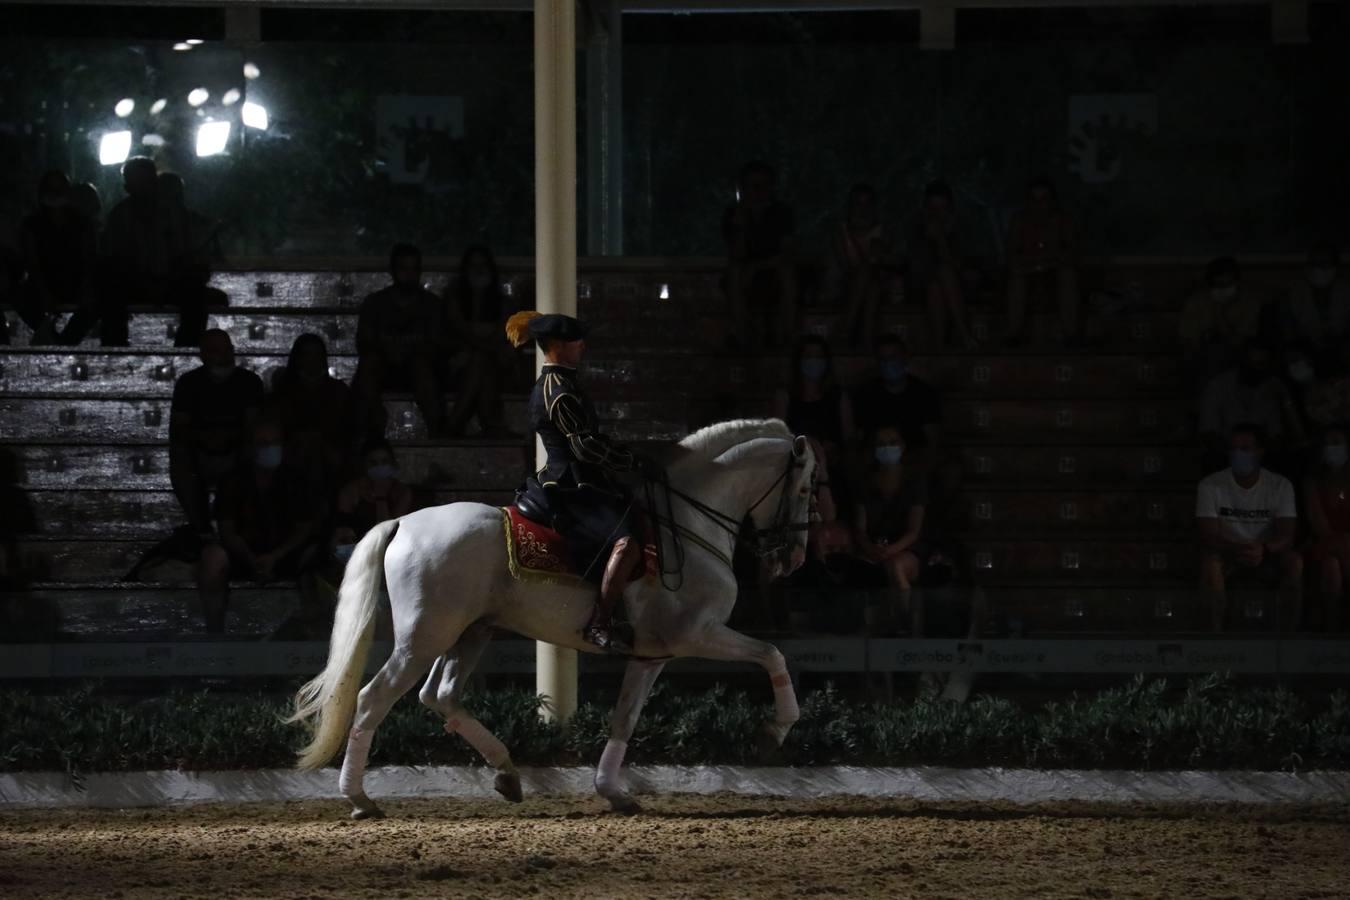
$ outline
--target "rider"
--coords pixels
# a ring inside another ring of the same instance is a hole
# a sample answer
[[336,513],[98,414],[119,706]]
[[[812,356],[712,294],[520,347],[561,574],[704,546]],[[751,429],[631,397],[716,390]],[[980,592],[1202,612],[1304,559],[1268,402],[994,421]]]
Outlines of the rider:
[[533,507],[550,511],[553,527],[566,537],[582,576],[593,579],[601,560],[608,558],[602,573],[599,600],[582,637],[608,653],[632,653],[633,643],[632,625],[614,620],[614,610],[637,567],[643,562],[643,550],[633,530],[630,496],[612,475],[637,469],[648,475],[657,475],[651,462],[601,435],[593,406],[579,385],[576,369],[585,351],[586,325],[571,316],[524,311],[511,316],[506,325],[507,338],[518,348],[534,339],[546,361],[528,402],[528,420],[545,448],[547,461],[518,491]]

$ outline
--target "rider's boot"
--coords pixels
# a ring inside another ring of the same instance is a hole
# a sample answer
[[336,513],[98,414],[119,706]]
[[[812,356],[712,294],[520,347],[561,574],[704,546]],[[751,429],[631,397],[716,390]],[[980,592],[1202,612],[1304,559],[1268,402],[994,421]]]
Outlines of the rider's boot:
[[623,592],[637,563],[641,562],[641,546],[636,542],[626,537],[616,542],[612,550],[603,575],[599,598],[590,621],[583,630],[584,639],[609,653],[618,654],[632,654],[634,645],[634,633],[631,624],[622,621],[614,622],[614,609],[622,600]]

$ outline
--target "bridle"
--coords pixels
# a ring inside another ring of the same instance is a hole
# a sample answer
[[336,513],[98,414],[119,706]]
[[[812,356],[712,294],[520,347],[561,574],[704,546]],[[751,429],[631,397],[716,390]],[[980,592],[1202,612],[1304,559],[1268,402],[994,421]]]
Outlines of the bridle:
[[[708,551],[731,569],[734,563],[727,554],[675,519],[672,498],[678,498],[733,538],[735,544],[745,547],[760,559],[766,559],[789,548],[792,534],[809,530],[811,519],[815,512],[816,490],[813,472],[808,518],[800,522],[790,521],[791,511],[790,487],[793,473],[806,464],[790,448],[784,469],[747,511],[746,515],[752,514],[781,483],[782,487],[774,522],[766,528],[743,529],[743,521],[714,508],[670,485],[668,478],[644,479],[645,507],[657,530],[656,543],[657,568],[664,588],[673,592],[679,590],[683,583],[683,568],[686,555],[683,540],[688,539]],[[670,530],[674,557],[674,566],[667,567],[663,540],[660,531],[662,525]],[[657,501],[664,492],[665,512],[660,511]]]

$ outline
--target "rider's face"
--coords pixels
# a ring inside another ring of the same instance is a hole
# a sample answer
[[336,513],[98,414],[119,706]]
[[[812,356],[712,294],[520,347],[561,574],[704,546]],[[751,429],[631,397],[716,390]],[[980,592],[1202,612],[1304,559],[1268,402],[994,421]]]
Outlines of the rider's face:
[[584,355],[586,347],[584,339],[574,341],[557,341],[552,346],[552,356],[557,363],[575,368],[579,365]]

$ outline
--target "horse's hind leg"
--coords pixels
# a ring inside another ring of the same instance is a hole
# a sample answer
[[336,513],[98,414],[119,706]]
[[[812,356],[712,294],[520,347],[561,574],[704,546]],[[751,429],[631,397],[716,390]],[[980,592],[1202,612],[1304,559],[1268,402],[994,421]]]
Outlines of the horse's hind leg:
[[512,803],[524,800],[520,779],[505,745],[464,708],[461,702],[467,682],[491,639],[492,630],[488,625],[476,624],[467,629],[451,649],[435,663],[420,693],[421,702],[445,715],[445,731],[450,734],[460,734],[497,772],[494,782],[495,790]]
[[610,737],[603,752],[594,780],[595,788],[600,795],[609,801],[613,810],[624,813],[635,813],[640,811],[639,803],[622,787],[620,772],[628,742],[636,726],[639,716],[654,683],[664,667],[664,662],[631,660],[626,667],[619,698],[611,715]]
[[365,793],[363,785],[365,770],[374,733],[396,701],[413,686],[434,660],[429,655],[415,655],[406,647],[396,646],[389,659],[359,694],[352,729],[339,779],[340,791],[354,806],[352,817],[358,819],[383,816],[381,810]]

